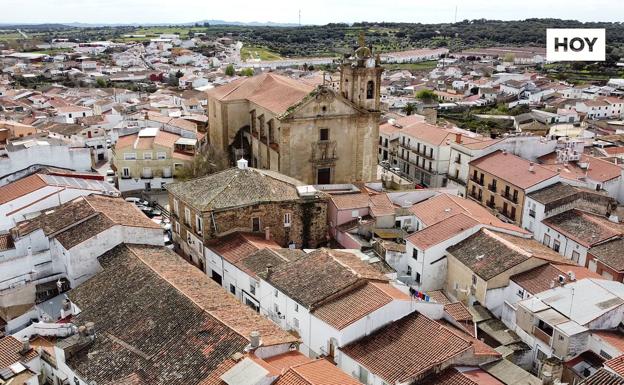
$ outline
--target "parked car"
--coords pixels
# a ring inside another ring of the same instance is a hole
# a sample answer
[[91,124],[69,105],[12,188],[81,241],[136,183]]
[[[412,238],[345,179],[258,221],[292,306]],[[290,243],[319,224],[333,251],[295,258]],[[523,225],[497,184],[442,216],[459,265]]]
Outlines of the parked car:
[[391,171],[397,174],[400,174],[401,173],[401,169],[398,167],[394,167],[390,168]]
[[106,171],[106,175],[109,176],[115,176],[115,171],[111,169],[109,169]]
[[151,204],[147,201],[136,197],[129,197],[124,199],[127,202],[133,203],[138,206],[142,206],[149,207],[150,205]]
[[163,238],[164,236],[164,246],[170,249],[173,249],[174,247],[172,239],[169,233],[167,232],[165,232]]

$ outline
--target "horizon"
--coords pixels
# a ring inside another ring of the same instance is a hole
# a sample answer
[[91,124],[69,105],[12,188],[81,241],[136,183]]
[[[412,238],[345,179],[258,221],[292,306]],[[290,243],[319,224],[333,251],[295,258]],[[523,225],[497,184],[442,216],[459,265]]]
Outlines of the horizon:
[[[234,9],[227,3],[206,4],[198,0],[179,0],[174,3],[163,0],[138,0],[128,3],[123,0],[66,0],[52,4],[46,0],[3,0],[3,14],[0,18],[1,25],[73,24],[88,24],[121,26],[148,25],[176,25],[200,22],[206,20],[217,20],[231,23],[298,24],[301,10],[301,25],[325,25],[331,23],[343,23],[372,22],[438,24],[482,19],[508,21],[516,21],[534,18],[572,20],[583,22],[620,22],[620,16],[624,11],[624,4],[605,0],[586,1],[574,0],[551,0],[546,8],[542,0],[527,0],[521,4],[494,3],[484,0],[474,0],[469,5],[458,1],[453,3],[435,4],[421,0],[395,0],[392,7],[382,6],[372,0],[349,0],[333,3],[329,0],[318,0],[314,8],[301,1],[270,0],[261,4],[247,1]],[[25,7],[29,8],[26,17],[23,11]]]

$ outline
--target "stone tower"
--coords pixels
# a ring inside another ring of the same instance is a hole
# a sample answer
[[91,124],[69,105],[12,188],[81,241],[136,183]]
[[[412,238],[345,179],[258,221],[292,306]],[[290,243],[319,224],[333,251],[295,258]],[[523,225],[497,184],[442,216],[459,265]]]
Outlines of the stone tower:
[[380,64],[379,54],[374,58],[372,49],[366,46],[363,32],[361,32],[359,38],[359,46],[350,57],[344,59],[341,65],[340,88],[340,92],[344,97],[360,107],[372,112],[380,110],[380,92],[381,76],[383,69]]

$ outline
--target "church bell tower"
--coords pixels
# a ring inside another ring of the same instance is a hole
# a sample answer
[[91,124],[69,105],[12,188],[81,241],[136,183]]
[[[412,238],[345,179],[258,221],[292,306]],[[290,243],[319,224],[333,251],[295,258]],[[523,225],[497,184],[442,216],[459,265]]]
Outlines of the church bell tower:
[[381,67],[379,55],[374,58],[372,47],[367,47],[365,43],[364,33],[361,31],[358,41],[358,46],[351,56],[344,58],[341,65],[340,86],[340,92],[344,97],[360,107],[370,111],[380,111],[380,95],[381,75],[383,71],[383,67]]

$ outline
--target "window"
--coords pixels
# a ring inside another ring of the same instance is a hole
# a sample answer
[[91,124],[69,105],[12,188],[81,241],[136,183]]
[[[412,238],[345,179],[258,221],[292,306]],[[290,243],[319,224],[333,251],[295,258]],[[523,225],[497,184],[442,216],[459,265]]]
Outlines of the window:
[[299,322],[297,318],[293,318],[293,324],[296,329],[300,328],[299,327]]
[[196,226],[196,232],[200,234],[202,233],[203,229],[203,219],[199,216],[196,215],[195,220],[196,218],[195,228]]
[[352,210],[352,214],[351,212],[352,218],[356,218],[359,217],[359,211],[357,210]]
[[179,214],[179,203],[177,199],[174,199],[173,202],[174,213],[177,215]]
[[321,128],[319,131],[319,140],[322,141],[328,141],[329,139],[329,129],[327,128]]
[[472,276],[472,285],[475,286],[476,286],[477,282],[477,277],[474,273]]
[[129,168],[125,167],[122,170],[122,176],[125,177],[130,177],[130,175]]
[[175,222],[175,232],[178,234],[180,234],[180,224],[179,222]]
[[547,246],[550,246],[550,236],[548,234],[544,234],[543,241],[542,243]]
[[580,256],[580,255],[577,251],[573,251],[571,257],[572,257],[572,261],[575,261],[573,262],[578,263]]
[[418,251],[415,247],[412,251],[412,256],[414,260],[417,260],[418,258]]
[[259,232],[260,230],[260,218],[256,217],[252,218],[252,231],[255,232]]
[[553,243],[553,250],[557,252],[559,252],[560,248],[560,241],[556,240],[554,240]]
[[153,153],[151,152],[146,152],[144,153],[143,154],[143,159],[146,160],[152,160]]
[[276,289],[274,289],[274,297],[277,298],[278,296],[278,290]]
[[124,153],[124,160],[136,160],[136,153]]
[[374,97],[374,83],[372,80],[367,82],[366,97],[368,99],[373,99]]
[[236,288],[234,284],[230,284],[230,292],[235,295],[236,295]]
[[288,212],[284,214],[284,227],[290,227],[291,225],[291,213]]
[[250,290],[249,288],[250,294],[255,295],[256,293],[256,289],[255,284],[256,283],[252,282],[250,284]]
[[190,226],[191,222],[191,213],[189,209],[187,208],[185,208],[185,224],[188,226]]
[[521,298],[523,298],[524,294],[524,289],[519,289],[517,293],[517,295]]
[[418,283],[420,283],[421,279],[421,277],[420,273],[416,272],[415,282]]
[[294,307],[294,311],[297,312],[298,312],[299,307],[297,303],[295,303]]
[[166,159],[166,152],[158,152],[157,154],[157,158],[158,160],[162,160]]
[[408,266],[407,269],[407,275],[411,277],[412,273],[412,269],[411,266]]
[[274,303],[273,305],[274,311],[275,313],[280,314],[279,307],[279,305]]

